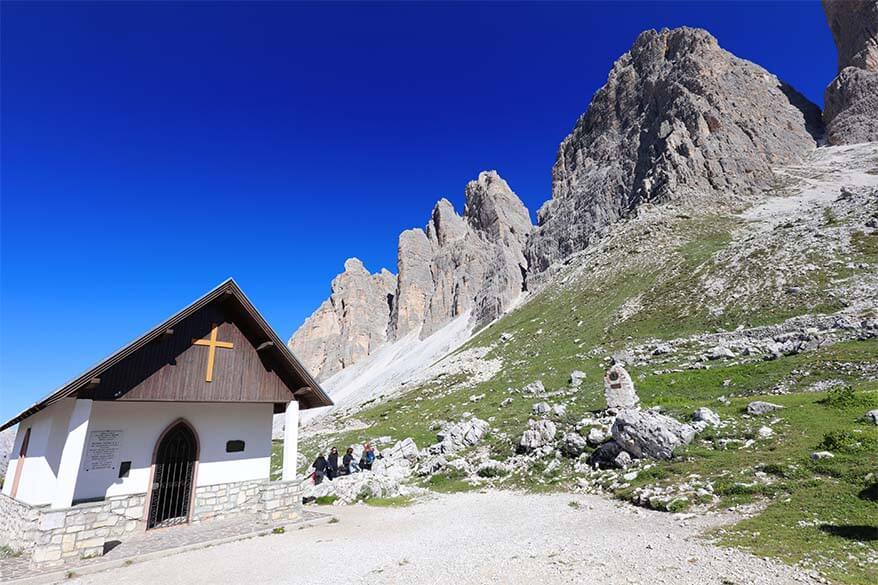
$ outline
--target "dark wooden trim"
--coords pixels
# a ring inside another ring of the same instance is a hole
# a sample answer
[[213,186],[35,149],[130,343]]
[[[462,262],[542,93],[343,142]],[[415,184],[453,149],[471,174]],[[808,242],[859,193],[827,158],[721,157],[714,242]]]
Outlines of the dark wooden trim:
[[16,468],[10,496],[14,499],[16,498],[19,485],[25,462],[31,434],[31,427],[28,427],[25,432],[19,452],[16,464]]
[[274,347],[274,342],[270,341],[266,341],[266,342],[261,343],[256,349],[257,352]]

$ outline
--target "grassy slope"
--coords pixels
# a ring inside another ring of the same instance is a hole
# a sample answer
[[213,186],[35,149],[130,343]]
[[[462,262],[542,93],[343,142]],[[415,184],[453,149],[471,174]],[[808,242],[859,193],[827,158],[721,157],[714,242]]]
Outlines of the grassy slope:
[[[386,435],[396,440],[410,436],[422,447],[435,440],[432,421],[457,419],[466,412],[490,421],[493,429],[487,440],[495,458],[507,457],[526,424],[534,398],[507,392],[540,378],[548,390],[563,389],[548,402],[567,402],[568,415],[560,422],[560,430],[570,430],[574,422],[602,406],[602,359],[614,350],[648,340],[677,338],[694,333],[777,322],[799,314],[835,311],[838,307],[821,292],[826,284],[848,276],[843,264],[823,263],[823,269],[810,273],[802,295],[772,303],[736,306],[731,302],[719,316],[693,301],[700,294],[697,276],[719,270],[715,254],[727,245],[738,220],[726,218],[690,219],[683,217],[669,223],[649,236],[667,244],[661,254],[651,254],[649,248],[605,251],[618,264],[615,270],[588,269],[561,287],[550,287],[473,339],[467,347],[494,345],[488,357],[502,357],[505,367],[497,377],[474,388],[461,387],[454,377],[441,378],[388,400],[369,406],[355,416],[369,428],[303,440],[302,449],[308,455],[329,444],[346,445]],[[683,417],[699,406],[709,406],[733,422],[736,435],[752,436],[761,422],[743,417],[742,408],[750,400],[761,397],[787,406],[778,416],[775,437],[743,450],[716,450],[711,442],[694,444],[677,459],[654,467],[616,494],[624,499],[637,485],[678,483],[692,472],[712,480],[723,504],[738,504],[763,499],[769,504],[764,512],[720,534],[724,542],[790,561],[816,561],[822,571],[839,581],[854,584],[877,583],[878,504],[865,493],[867,472],[878,472],[878,432],[857,419],[875,399],[876,383],[859,381],[848,366],[855,362],[875,364],[878,346],[875,340],[843,344],[769,362],[656,375],[648,369],[632,371],[645,406],[660,405]],[[765,396],[777,382],[784,380],[795,390],[818,380],[839,379],[850,382],[865,398],[856,407],[838,408],[819,403],[824,393],[794,393],[782,396]],[[516,472],[493,483],[530,489],[567,489],[576,481],[572,462],[567,461],[547,476],[539,463],[531,473]],[[815,464],[808,457],[831,431],[854,433],[865,445],[859,453],[841,453],[832,461]],[[866,262],[878,267],[878,245],[874,236],[859,236],[847,261]],[[428,485],[442,492],[469,487],[454,475],[437,475]],[[586,372],[586,381],[577,392],[566,388],[569,374],[574,368]],[[635,298],[642,309],[619,324],[618,310]],[[767,474],[769,483],[750,488],[739,485],[749,483],[758,472]],[[728,406],[716,401],[720,395],[736,396]],[[497,342],[503,331],[515,336],[509,343]],[[511,395],[514,402],[502,409],[499,403]],[[485,394],[481,402],[468,402],[473,394]],[[754,257],[747,261],[754,266],[767,259]]]

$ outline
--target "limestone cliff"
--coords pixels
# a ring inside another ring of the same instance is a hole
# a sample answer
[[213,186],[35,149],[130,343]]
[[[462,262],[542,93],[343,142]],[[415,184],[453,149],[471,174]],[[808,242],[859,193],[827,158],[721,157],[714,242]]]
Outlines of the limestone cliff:
[[878,141],[878,0],[823,0],[823,4],[838,52],[838,74],[826,89],[824,98],[825,104],[824,118],[827,128],[827,141],[831,144],[845,144]]
[[354,364],[370,354],[386,341],[390,307],[396,290],[396,276],[384,269],[373,275],[367,271],[360,260],[352,258],[345,262],[344,271],[332,281],[330,295],[293,335],[288,344],[290,348],[302,361],[312,374],[321,378]]
[[527,248],[532,268],[541,272],[552,263],[584,248],[609,225],[645,202],[662,202],[687,194],[729,197],[766,186],[771,178],[770,165],[794,161],[815,147],[815,136],[821,132],[820,110],[769,72],[720,48],[713,36],[701,29],[684,28],[641,33],[628,53],[615,62],[606,84],[596,93],[586,113],[578,121],[571,134],[562,142],[552,172],[553,196],[538,212],[539,227]]
[[506,182],[494,171],[483,172],[466,186],[464,214],[459,215],[447,199],[437,202],[426,228],[405,230],[398,239],[398,279],[386,271],[371,276],[358,259],[347,260],[344,272],[333,281],[331,294],[292,337],[288,345],[313,374],[323,379],[361,360],[389,341],[396,341],[415,331],[422,340],[455,318],[469,312],[472,326],[483,325],[498,317],[522,293],[527,265],[524,249],[532,227],[528,211]]

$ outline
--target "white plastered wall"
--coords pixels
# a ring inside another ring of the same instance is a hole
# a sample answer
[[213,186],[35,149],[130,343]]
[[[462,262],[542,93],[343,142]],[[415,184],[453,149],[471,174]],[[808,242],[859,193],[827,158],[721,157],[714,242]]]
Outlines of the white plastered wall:
[[26,457],[19,482],[16,499],[32,505],[41,505],[50,503],[55,491],[59,464],[67,433],[67,427],[75,401],[71,399],[64,399],[26,419],[19,424],[3,487],[3,494],[11,496],[14,479],[19,462],[18,458],[26,431],[29,427],[31,431]]
[[[74,494],[74,501],[147,492],[154,448],[161,434],[171,423],[180,418],[187,420],[194,428],[198,436],[200,448],[196,485],[201,486],[268,478],[270,470],[271,434],[273,411],[273,404],[245,403],[221,404],[215,403],[138,402],[94,402],[88,431],[121,430],[122,434],[114,469],[86,470],[88,456],[84,454]],[[245,441],[245,451],[226,453],[226,443],[231,440]],[[119,466],[123,461],[131,461],[131,468],[127,478],[118,478]]]

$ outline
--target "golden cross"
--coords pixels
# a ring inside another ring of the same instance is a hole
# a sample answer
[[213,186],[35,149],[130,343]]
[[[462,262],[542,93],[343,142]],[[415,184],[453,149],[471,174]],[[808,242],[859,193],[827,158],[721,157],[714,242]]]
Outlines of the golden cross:
[[233,343],[229,342],[217,341],[218,329],[217,324],[212,324],[211,334],[209,339],[193,339],[193,345],[209,346],[209,350],[206,373],[206,382],[211,382],[212,380],[215,358],[215,352],[216,348],[230,349],[234,348]]

